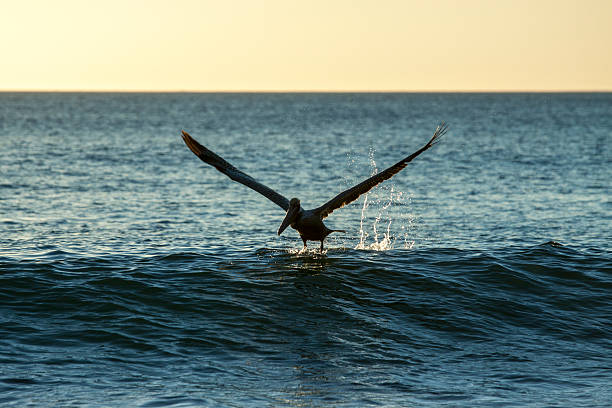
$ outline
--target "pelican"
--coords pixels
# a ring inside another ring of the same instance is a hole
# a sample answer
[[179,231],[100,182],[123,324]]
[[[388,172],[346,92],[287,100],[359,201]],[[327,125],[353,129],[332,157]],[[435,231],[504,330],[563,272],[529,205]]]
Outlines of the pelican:
[[304,244],[304,251],[307,247],[307,241],[320,241],[320,250],[323,252],[325,238],[332,232],[345,232],[347,231],[328,229],[322,221],[335,210],[354,201],[360,196],[379,184],[393,176],[406,167],[409,162],[437,143],[446,132],[448,128],[443,121],[436,129],[428,143],[412,154],[406,157],[392,166],[349,189],[342,192],[321,206],[310,210],[302,209],[299,198],[294,198],[290,200],[241,171],[215,153],[200,144],[186,132],[182,130],[182,138],[189,149],[204,162],[214,167],[229,178],[246,186],[258,192],[285,210],[286,214],[277,232],[279,236],[289,225],[298,232]]

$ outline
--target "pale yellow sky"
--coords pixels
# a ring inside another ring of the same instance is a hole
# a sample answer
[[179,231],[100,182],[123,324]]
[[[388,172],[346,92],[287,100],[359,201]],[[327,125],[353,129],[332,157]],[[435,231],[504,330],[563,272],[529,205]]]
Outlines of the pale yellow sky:
[[230,91],[345,90],[349,91],[538,90],[612,90],[612,0],[452,0],[394,1],[330,0],[322,1],[262,0],[258,1],[136,0],[0,0],[0,90],[67,90]]

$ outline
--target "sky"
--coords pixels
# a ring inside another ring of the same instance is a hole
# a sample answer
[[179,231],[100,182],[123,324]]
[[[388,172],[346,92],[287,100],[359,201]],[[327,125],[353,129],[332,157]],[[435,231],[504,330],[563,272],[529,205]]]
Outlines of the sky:
[[218,0],[103,0],[0,0],[0,91],[33,90],[98,91],[612,91],[612,0],[370,0],[300,0]]

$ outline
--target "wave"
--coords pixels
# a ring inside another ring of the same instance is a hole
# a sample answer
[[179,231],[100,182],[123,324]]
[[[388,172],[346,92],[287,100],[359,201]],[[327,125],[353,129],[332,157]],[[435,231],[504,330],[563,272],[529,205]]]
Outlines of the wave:
[[612,254],[597,250],[579,251],[554,242],[525,248],[507,248],[486,252],[445,248],[379,252],[345,248],[328,249],[323,255],[314,250],[301,253],[278,249],[263,249],[227,255],[216,251],[167,253],[151,256],[128,256],[82,257],[69,252],[54,250],[41,254],[39,258],[19,260],[4,257],[0,259],[2,294],[4,307],[33,315],[62,313],[65,319],[84,319],[102,315],[142,318],[142,311],[150,309],[150,313],[196,313],[206,311],[246,311],[284,302],[287,285],[292,286],[294,291],[307,288],[311,295],[324,296],[348,313],[370,307],[382,315],[404,315],[411,319],[424,312],[443,321],[470,321],[464,328],[466,332],[503,326],[527,327],[571,336],[603,338],[611,332],[603,323],[609,322],[610,310],[608,296],[612,287]]
[[[448,386],[478,367],[486,367],[481,379],[493,378],[506,389],[567,386],[567,369],[577,378],[588,377],[587,384],[572,382],[571,387],[587,387],[610,382],[605,367],[612,336],[612,308],[608,299],[612,283],[612,253],[596,249],[578,250],[552,241],[536,246],[506,248],[484,251],[449,248],[407,249],[385,251],[332,248],[322,254],[317,251],[298,252],[276,248],[241,250],[230,248],[189,249],[152,254],[113,254],[93,256],[48,247],[32,258],[0,257],[0,301],[3,323],[0,327],[0,352],[2,364],[15,372],[0,378],[5,388],[23,397],[22,387],[44,387],[51,379],[29,375],[33,364],[60,377],[52,383],[91,390],[80,399],[91,399],[98,385],[82,373],[114,372],[106,383],[126,388],[124,368],[138,373],[138,378],[166,378],[171,367],[180,366],[183,373],[190,372],[194,383],[214,384],[221,377],[250,388],[249,394],[261,399],[260,384],[247,385],[258,377],[277,378],[278,365],[303,368],[325,378],[334,378],[336,391],[348,395],[342,384],[362,367],[383,370],[385,381],[374,380],[389,398],[408,386],[404,374],[391,381],[388,373],[437,373],[436,379],[418,378],[431,389]],[[557,361],[563,358],[565,370],[558,370]],[[445,385],[438,381],[448,375]]]

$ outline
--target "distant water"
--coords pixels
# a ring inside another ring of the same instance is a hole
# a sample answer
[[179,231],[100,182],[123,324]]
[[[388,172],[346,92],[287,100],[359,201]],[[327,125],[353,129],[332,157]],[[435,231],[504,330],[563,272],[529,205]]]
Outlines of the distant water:
[[[17,407],[367,406],[486,407],[514,406],[609,407],[612,398],[612,94],[38,94],[0,93],[0,406]],[[442,119],[452,128],[439,145],[421,155],[400,174],[325,220],[330,227],[349,231],[329,237],[326,253],[300,252],[301,241],[294,230],[275,235],[284,213],[272,203],[200,162],[178,137],[182,128],[239,168],[288,197],[299,197],[306,208],[314,207],[422,146]]]

